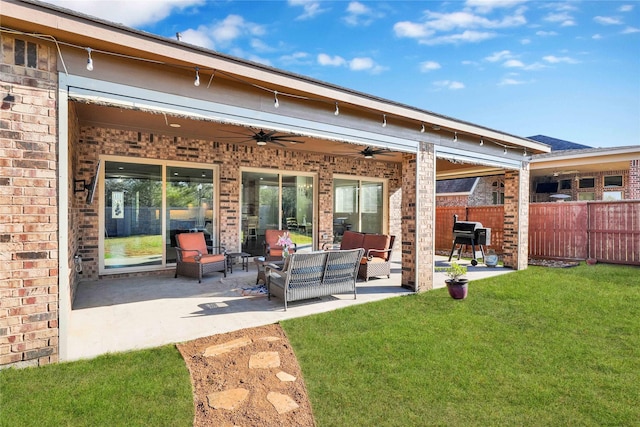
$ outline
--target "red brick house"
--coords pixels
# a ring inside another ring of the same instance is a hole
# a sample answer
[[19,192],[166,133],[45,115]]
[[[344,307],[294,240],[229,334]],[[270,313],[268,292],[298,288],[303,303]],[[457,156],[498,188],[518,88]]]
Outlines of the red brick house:
[[[0,147],[0,260],[0,365],[24,366],[65,360],[67,318],[80,280],[160,274],[175,267],[172,239],[178,229],[206,229],[212,244],[223,244],[229,250],[255,250],[253,238],[268,228],[282,229],[293,219],[310,240],[305,250],[316,250],[334,238],[334,224],[348,216],[352,228],[361,231],[394,234],[402,259],[402,285],[417,292],[433,288],[433,246],[436,175],[450,177],[504,173],[505,265],[518,269],[527,267],[527,221],[530,155],[549,151],[544,144],[430,112],[85,16],[35,1],[1,0],[1,85],[3,94]],[[354,193],[364,202],[355,204]]]

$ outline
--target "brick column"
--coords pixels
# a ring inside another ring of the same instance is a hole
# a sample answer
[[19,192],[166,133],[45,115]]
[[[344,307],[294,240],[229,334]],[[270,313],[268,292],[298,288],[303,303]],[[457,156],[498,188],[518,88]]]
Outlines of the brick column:
[[417,156],[406,154],[403,159],[402,185],[403,189],[402,218],[402,286],[419,292],[433,289],[434,237],[435,203],[435,152],[432,144],[421,143],[419,152]]
[[[0,245],[0,357],[0,365],[20,367],[47,364],[58,361],[58,297],[58,204],[57,189],[56,58],[55,49],[26,37],[17,39],[4,33],[0,37],[1,78],[2,98],[9,92],[15,99],[1,112],[0,141]],[[37,53],[37,60],[32,62],[31,56],[16,56],[15,52]],[[21,45],[15,50],[16,43]]]
[[526,269],[528,265],[528,233],[529,203],[528,199],[529,191],[529,165],[525,164],[519,171],[513,171],[509,170],[505,172],[505,192],[504,215],[504,241],[503,245],[504,255],[504,265],[517,270]]
[[640,159],[630,160],[630,165],[628,181],[628,199],[633,200],[640,200]]

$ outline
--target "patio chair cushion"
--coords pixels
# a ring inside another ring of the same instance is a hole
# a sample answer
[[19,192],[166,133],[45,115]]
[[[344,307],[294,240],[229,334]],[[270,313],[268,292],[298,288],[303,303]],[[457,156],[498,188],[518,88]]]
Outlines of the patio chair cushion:
[[202,256],[208,253],[208,251],[203,232],[198,233],[181,233],[176,235],[177,243],[179,248],[183,249],[183,255],[184,259],[197,256],[199,251]]
[[365,250],[365,254],[369,253],[373,260],[374,258],[381,258],[383,262],[388,260],[389,252],[381,252],[377,253],[374,251],[370,253],[368,252],[371,250],[379,250],[384,251],[389,249],[390,239],[390,235],[370,234],[364,234],[363,246]]
[[340,245],[340,249],[345,250],[364,248],[363,244],[365,235],[362,233],[350,231],[345,231]]
[[182,259],[182,262],[199,262],[205,264],[223,261],[225,260],[225,255],[221,254],[206,254],[201,257],[195,256],[189,256]]

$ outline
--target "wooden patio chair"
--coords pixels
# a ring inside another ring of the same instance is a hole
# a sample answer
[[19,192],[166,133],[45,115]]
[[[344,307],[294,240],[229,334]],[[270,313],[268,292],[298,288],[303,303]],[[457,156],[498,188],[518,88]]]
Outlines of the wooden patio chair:
[[203,232],[195,232],[191,233],[181,233],[176,235],[176,254],[177,256],[175,278],[180,275],[197,278],[200,284],[202,279],[203,275],[213,272],[222,272],[226,278],[227,262],[227,257],[224,247],[215,247],[219,253],[214,254],[210,254],[206,244],[205,237]]

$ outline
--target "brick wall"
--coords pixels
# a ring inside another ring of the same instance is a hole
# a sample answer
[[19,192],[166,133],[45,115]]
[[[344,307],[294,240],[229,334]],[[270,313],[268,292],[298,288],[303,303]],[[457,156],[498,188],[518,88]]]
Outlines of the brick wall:
[[[400,230],[401,170],[399,165],[379,161],[331,156],[302,152],[294,152],[266,147],[220,143],[205,140],[86,126],[80,126],[78,142],[74,144],[77,150],[75,167],[80,177],[89,178],[101,153],[131,158],[144,158],[220,165],[219,227],[220,231],[220,243],[230,251],[240,251],[238,233],[241,218],[240,209],[240,167],[279,170],[312,172],[318,174],[318,247],[327,242],[331,242],[333,237],[333,174],[360,176],[368,176],[388,179],[389,202],[389,232],[397,234]],[[99,203],[88,206],[81,199],[76,201],[79,228],[77,232],[78,252],[83,258],[83,279],[98,279],[98,243],[99,239],[98,216]],[[100,200],[101,195],[96,193],[96,200]]]
[[628,181],[627,192],[628,190],[627,198],[631,200],[640,200],[640,159],[630,160],[630,167]]
[[58,360],[58,208],[57,191],[56,52],[49,47],[29,39],[20,41],[30,50],[36,49],[35,63],[19,57],[16,65],[16,38],[3,33],[0,37],[1,53],[0,69],[2,98],[9,92],[16,100],[0,112],[0,270],[0,366],[31,366],[51,363]]
[[505,171],[505,192],[504,215],[503,254],[503,260],[505,267],[517,269],[526,269],[528,265],[528,222],[529,210],[528,193],[529,171],[528,167],[519,171],[509,170]]

